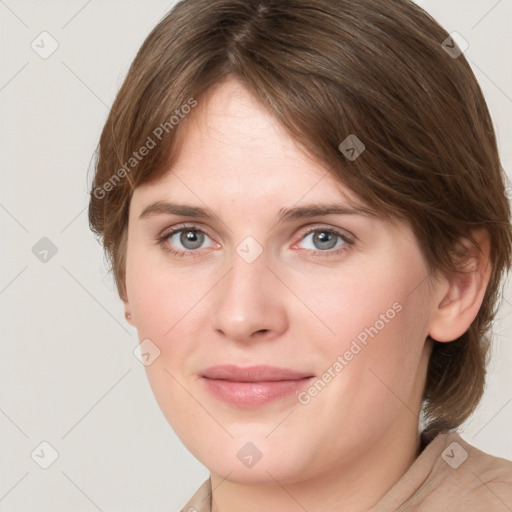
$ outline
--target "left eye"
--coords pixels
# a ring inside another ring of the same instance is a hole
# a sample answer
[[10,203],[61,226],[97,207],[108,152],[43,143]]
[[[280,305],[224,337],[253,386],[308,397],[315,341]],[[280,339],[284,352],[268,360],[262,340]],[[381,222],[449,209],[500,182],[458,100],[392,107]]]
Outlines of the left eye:
[[314,247],[306,247],[305,250],[312,250],[318,252],[326,252],[335,249],[344,249],[346,245],[351,245],[352,241],[347,236],[340,232],[331,228],[315,228],[306,233],[300,241],[305,241],[309,238]]

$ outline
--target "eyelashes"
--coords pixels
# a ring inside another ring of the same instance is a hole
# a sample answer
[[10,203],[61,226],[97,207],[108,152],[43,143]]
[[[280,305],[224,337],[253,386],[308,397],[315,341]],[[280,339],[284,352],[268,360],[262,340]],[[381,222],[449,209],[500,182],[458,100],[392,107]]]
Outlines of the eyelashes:
[[[332,227],[322,226],[314,226],[302,233],[299,241],[293,244],[293,248],[304,241],[312,234],[320,235],[312,237],[313,243],[327,244],[327,250],[317,249],[298,249],[308,255],[318,256],[322,258],[338,255],[348,250],[354,243],[354,239],[346,233]],[[179,240],[179,244],[189,243],[193,246],[198,243],[202,246],[205,240],[210,238],[207,233],[198,226],[193,224],[187,225],[179,225],[157,238],[157,242],[162,248],[166,252],[178,257],[185,258],[193,258],[201,256],[204,251],[201,247],[196,247],[181,249],[177,248],[169,243],[172,238],[181,233]],[[333,241],[336,243],[336,247],[330,247]],[[338,245],[339,240],[342,244]]]

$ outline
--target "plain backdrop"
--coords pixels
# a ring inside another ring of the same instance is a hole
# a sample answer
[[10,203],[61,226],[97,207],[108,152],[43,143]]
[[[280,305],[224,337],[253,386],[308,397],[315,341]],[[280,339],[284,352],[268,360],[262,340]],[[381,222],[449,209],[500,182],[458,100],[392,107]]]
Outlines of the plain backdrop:
[[[122,305],[106,270],[101,247],[87,227],[88,172],[105,118],[130,64],[146,35],[175,3],[161,0],[143,1],[98,0],[48,1],[0,0],[1,40],[0,112],[1,162],[0,211],[1,247],[0,297],[1,337],[0,368],[0,510],[9,512],[178,511],[206,478],[209,472],[184,448],[165,419],[153,397],[143,366],[132,353],[138,342],[136,330],[125,322]],[[427,0],[420,2],[449,32],[456,31],[470,44],[465,53],[484,92],[495,122],[504,168],[510,172],[512,157],[512,71],[510,49],[512,45],[512,0],[485,0],[461,1]],[[512,460],[512,394],[511,295],[509,286],[495,328],[495,343],[486,394],[476,414],[464,425],[462,438],[488,453]],[[46,59],[40,53],[52,50],[52,44],[59,47]],[[57,457],[47,469],[41,467]]]

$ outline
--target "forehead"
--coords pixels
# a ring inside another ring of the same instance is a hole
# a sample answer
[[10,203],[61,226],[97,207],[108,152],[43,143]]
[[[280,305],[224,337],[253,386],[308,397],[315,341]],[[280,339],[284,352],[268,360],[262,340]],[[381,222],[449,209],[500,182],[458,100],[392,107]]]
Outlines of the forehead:
[[181,126],[179,154],[167,173],[158,180],[138,187],[134,192],[133,201],[137,203],[146,200],[169,197],[207,204],[212,201],[234,204],[268,205],[276,201],[289,205],[303,200],[314,201],[333,201],[342,199],[350,203],[361,203],[355,193],[342,184],[324,165],[313,157],[291,137],[279,123],[244,86],[234,79],[230,79],[214,88],[203,98]]

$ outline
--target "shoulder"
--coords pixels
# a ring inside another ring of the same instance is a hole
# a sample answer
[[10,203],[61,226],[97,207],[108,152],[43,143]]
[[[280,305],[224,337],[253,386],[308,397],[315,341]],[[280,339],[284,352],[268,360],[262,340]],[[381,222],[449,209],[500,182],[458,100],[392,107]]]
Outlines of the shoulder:
[[458,439],[454,441],[460,443],[468,455],[464,463],[468,462],[467,467],[468,475],[467,498],[486,506],[485,511],[512,510],[512,461],[491,455],[480,450],[465,441],[461,436],[457,434]]
[[485,453],[464,440],[457,431],[439,435],[431,442],[436,444],[438,456],[430,475],[422,490],[425,503],[431,502],[429,506],[436,504],[443,506],[449,506],[450,511],[457,512],[470,510],[474,512],[495,512],[512,510],[512,462],[508,460]]
[[209,477],[198,489],[192,497],[187,503],[181,510],[180,512],[211,512],[211,480]]

